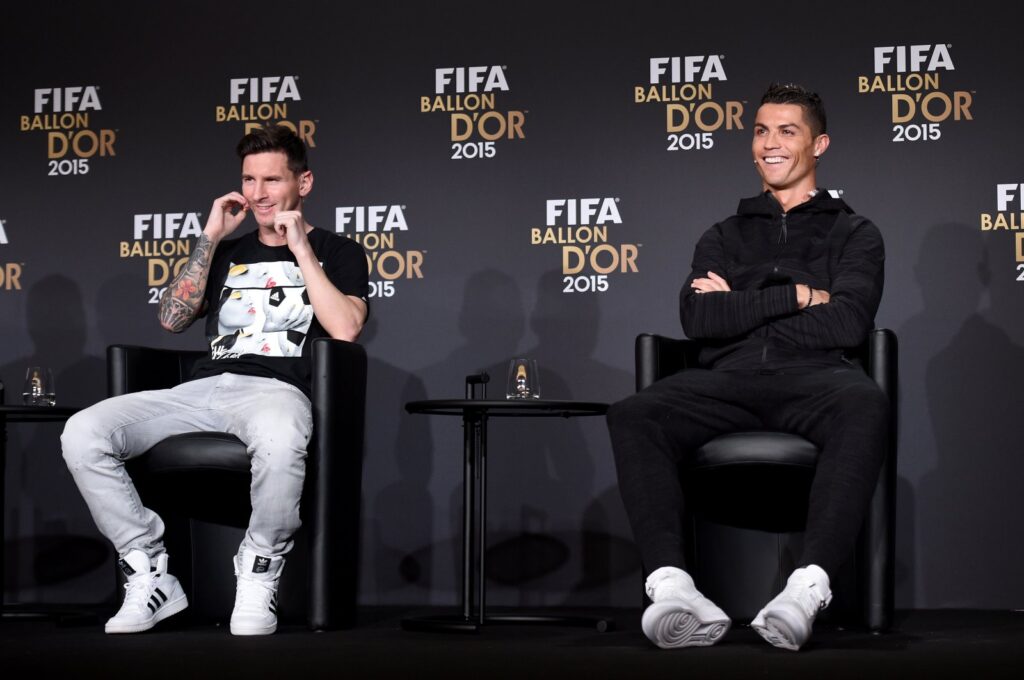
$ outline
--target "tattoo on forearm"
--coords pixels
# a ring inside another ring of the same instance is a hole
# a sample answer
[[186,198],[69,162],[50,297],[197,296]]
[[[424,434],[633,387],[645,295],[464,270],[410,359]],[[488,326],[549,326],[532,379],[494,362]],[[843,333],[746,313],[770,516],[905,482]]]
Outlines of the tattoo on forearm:
[[205,234],[201,234],[186,264],[161,297],[159,308],[159,317],[162,325],[173,332],[181,332],[193,322],[202,306],[214,245]]
[[194,319],[196,314],[195,311],[178,300],[169,296],[165,295],[161,301],[160,310],[160,320],[166,327],[174,332],[178,332],[187,328]]

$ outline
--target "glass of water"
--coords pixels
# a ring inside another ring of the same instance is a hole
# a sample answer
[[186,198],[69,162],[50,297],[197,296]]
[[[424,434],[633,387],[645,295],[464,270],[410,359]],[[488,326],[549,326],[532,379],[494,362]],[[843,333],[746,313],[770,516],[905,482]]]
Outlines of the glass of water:
[[536,360],[524,358],[517,358],[510,361],[508,372],[506,395],[506,399],[535,399],[540,398],[540,383]]
[[49,368],[38,366],[31,366],[27,368],[23,392],[23,400],[25,405],[44,406],[55,406],[55,386],[52,372]]

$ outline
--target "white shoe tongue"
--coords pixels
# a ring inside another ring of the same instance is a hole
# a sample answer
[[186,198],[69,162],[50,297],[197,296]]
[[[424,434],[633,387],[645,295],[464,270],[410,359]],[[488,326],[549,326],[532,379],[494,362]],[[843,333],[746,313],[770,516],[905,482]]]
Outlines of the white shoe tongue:
[[132,550],[121,559],[130,567],[134,574],[129,573],[128,575],[140,574],[147,573],[151,570],[151,566],[149,558],[146,554],[138,550]]
[[239,558],[238,575],[242,575],[259,579],[273,579],[278,575],[282,568],[283,558],[272,558],[259,555],[249,551],[243,551]]

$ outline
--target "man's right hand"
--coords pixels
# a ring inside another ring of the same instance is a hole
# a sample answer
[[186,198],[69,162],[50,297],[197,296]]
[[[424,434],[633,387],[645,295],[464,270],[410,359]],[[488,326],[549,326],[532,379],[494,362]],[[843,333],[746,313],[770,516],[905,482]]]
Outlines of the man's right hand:
[[160,299],[159,316],[163,328],[176,333],[184,330],[203,312],[206,286],[214,250],[221,240],[235,231],[245,218],[249,208],[248,202],[240,192],[231,192],[214,200],[205,228],[194,246],[187,262],[175,278],[167,287]]
[[205,228],[204,233],[212,242],[216,243],[233,233],[244,220],[249,210],[249,203],[240,192],[231,192],[214,200]]

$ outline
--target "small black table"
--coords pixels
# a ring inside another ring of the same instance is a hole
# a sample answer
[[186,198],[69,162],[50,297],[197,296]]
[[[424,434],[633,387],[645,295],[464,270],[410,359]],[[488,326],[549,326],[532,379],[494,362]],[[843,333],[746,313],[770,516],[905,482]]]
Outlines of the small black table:
[[[5,483],[7,424],[11,422],[21,423],[26,422],[58,422],[66,420],[80,409],[75,407],[8,405],[0,405],[0,585],[4,582],[5,570],[3,557],[5,536],[4,531],[3,511],[5,506]],[[2,602],[2,588],[0,588],[0,609],[4,608]]]
[[[404,630],[475,632],[488,623],[519,623],[593,626],[603,632],[611,627],[612,621],[602,618],[535,615],[487,615],[485,600],[486,494],[487,421],[489,417],[570,417],[605,415],[609,406],[605,403],[564,400],[535,399],[491,400],[467,398],[408,402],[404,407],[411,414],[462,416],[464,431],[464,477],[462,563],[462,614],[410,618],[404,619],[401,626]],[[474,586],[476,591],[476,608],[473,601]]]

